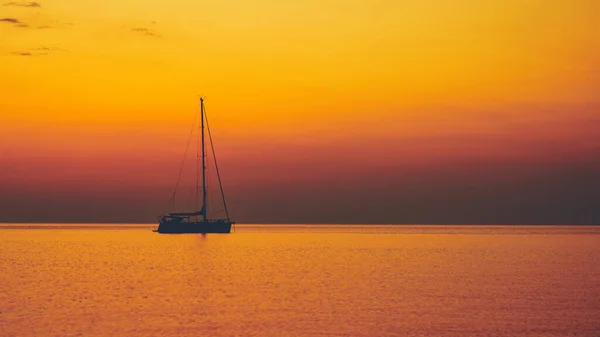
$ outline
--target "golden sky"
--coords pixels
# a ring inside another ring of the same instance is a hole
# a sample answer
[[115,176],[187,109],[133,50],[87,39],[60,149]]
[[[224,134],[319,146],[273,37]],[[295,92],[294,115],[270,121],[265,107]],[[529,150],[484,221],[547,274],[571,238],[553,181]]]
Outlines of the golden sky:
[[[293,191],[294,182],[330,183],[341,176],[392,175],[482,163],[514,166],[528,164],[594,167],[598,165],[600,122],[600,2],[589,0],[559,1],[548,0],[326,1],[116,1],[4,1],[0,7],[0,158],[0,183],[17,190],[55,189],[68,195],[88,189],[121,188],[135,194],[149,182],[167,186],[174,178],[200,94],[205,96],[223,167],[237,200],[253,186],[287,183]],[[157,187],[154,192],[158,201],[164,191]]]

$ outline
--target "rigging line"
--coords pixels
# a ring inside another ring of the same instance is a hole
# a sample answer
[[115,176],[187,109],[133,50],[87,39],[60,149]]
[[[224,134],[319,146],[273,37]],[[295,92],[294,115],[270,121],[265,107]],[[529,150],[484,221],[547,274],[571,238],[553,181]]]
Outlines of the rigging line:
[[[213,166],[212,164],[207,166],[207,181],[208,199],[211,203],[212,207],[210,208],[212,209],[211,216],[214,218],[224,215],[224,210],[221,204],[217,204],[220,199],[217,199],[218,193],[220,192],[213,182],[215,181],[217,177]],[[212,157],[213,155],[212,151],[208,151],[211,153],[207,153],[207,157]],[[218,209],[215,207],[219,207]]]
[[[208,213],[208,204],[211,200],[210,199],[212,195],[212,184],[210,183],[211,173],[210,166],[206,165],[205,171],[206,177],[205,187],[206,191],[206,201],[205,201],[207,213],[207,218],[211,218],[214,212],[212,208],[212,202],[211,205],[211,211],[212,212]],[[204,154],[208,157],[208,153]]]
[[208,133],[209,139],[211,146],[211,150],[212,152],[215,165],[215,169],[219,183],[219,185],[223,202],[226,218],[229,219],[229,215],[228,210],[226,203],[222,184],[220,176],[220,174],[217,162],[216,154],[214,148],[214,144],[212,138],[206,111],[206,107],[204,110],[204,117],[206,121],[206,126]]
[[[216,173],[214,173],[213,166],[209,163],[206,168],[207,172],[206,176],[207,176],[206,184],[207,194],[207,203],[209,202],[213,205],[219,205],[214,201],[216,194],[215,187],[213,184],[214,179],[210,179],[213,177],[216,177]],[[214,208],[214,206],[211,206],[211,217],[215,218],[219,216],[219,210]],[[207,149],[206,157],[215,156],[212,152],[211,148]]]
[[179,184],[183,170],[188,151],[190,146],[196,121],[198,118],[197,114],[194,114],[194,118],[188,139],[183,159],[181,164],[176,183],[175,188],[171,197],[166,207],[166,211],[167,210],[171,207],[173,202],[174,202],[175,197]]

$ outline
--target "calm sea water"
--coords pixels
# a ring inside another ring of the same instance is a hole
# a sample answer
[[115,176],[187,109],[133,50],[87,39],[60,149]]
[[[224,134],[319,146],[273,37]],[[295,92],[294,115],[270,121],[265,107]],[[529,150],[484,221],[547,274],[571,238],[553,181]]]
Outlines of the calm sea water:
[[0,336],[404,336],[600,336],[600,227],[304,226],[238,226],[234,235],[162,235],[150,232],[150,226],[40,225],[29,226],[0,224]]

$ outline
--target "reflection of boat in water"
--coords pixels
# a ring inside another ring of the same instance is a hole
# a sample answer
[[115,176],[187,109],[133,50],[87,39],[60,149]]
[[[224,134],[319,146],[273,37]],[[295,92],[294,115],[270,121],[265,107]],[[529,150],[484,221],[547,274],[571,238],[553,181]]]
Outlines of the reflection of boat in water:
[[[175,213],[168,213],[158,217],[159,225],[155,231],[159,233],[231,233],[231,228],[234,223],[229,217],[228,213],[213,145],[212,138],[204,106],[204,99],[200,97],[200,123],[201,153],[197,155],[197,172],[201,163],[201,173],[202,180],[201,184],[202,198],[202,204],[198,211]],[[207,131],[209,141],[211,146],[214,163],[222,199],[225,214],[225,218],[210,218],[208,215],[207,204],[207,187],[206,160],[205,131]],[[198,192],[200,189],[198,179],[196,185],[196,200],[195,205],[198,205]],[[170,200],[173,201],[175,192]]]

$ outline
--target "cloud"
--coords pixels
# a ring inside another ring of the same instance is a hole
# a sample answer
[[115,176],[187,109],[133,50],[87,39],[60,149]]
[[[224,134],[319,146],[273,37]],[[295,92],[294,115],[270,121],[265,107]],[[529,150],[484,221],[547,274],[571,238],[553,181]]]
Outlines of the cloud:
[[53,51],[68,52],[68,50],[63,48],[57,47],[45,47],[45,46],[43,47],[32,48],[29,50],[38,51],[44,51],[48,52],[49,51]]
[[163,37],[152,30],[148,28],[132,28],[132,31],[145,36],[158,37]]
[[39,30],[46,29],[50,29],[67,28],[67,26],[71,27],[74,26],[74,23],[68,22],[61,22],[57,20],[50,20],[48,24],[35,27],[35,29],[41,29]]
[[[58,28],[62,26],[74,26],[74,23],[68,22],[62,23],[56,20],[49,20],[50,24],[46,25],[36,26],[35,29],[51,29]],[[15,26],[16,27],[29,28],[30,26],[26,23],[15,18],[7,17],[3,17],[5,18],[0,18],[0,23],[4,22],[8,24],[14,24]]]
[[0,18],[0,22],[4,22],[9,24],[13,24],[17,27],[21,27],[25,28],[30,26],[27,24],[17,19],[13,18]]
[[15,6],[22,7],[37,8],[41,8],[41,4],[37,2],[9,2],[3,5],[6,6]]
[[53,47],[41,46],[43,47],[29,48],[29,51],[19,51],[11,52],[10,54],[18,56],[30,57],[35,56],[43,56],[51,54],[49,53],[60,52],[69,52],[67,51],[69,50],[58,47]]
[[39,56],[44,56],[49,54],[45,52],[11,52],[10,54],[18,56],[30,57]]

